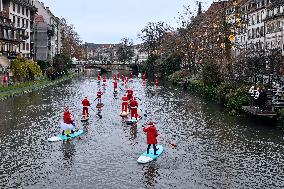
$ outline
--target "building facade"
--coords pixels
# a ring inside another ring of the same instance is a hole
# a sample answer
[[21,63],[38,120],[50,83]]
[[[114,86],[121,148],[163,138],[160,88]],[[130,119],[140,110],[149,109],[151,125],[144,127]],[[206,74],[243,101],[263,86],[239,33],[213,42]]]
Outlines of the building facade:
[[33,58],[31,51],[31,31],[32,33],[31,23],[33,23],[33,16],[35,13],[37,9],[34,5],[34,1],[32,0],[2,0],[3,6],[3,10],[8,14],[9,18],[13,23],[16,28],[20,31],[19,36],[22,40],[19,47],[20,55],[29,59]]
[[283,44],[284,45],[283,37],[284,21],[284,3],[279,5],[274,5],[271,0],[231,0],[235,3],[228,7],[228,10],[234,10],[233,12],[227,11],[227,16],[231,16],[231,18],[233,13],[233,19],[238,19],[237,15],[241,21],[238,27],[235,22],[233,27],[237,27],[235,35],[236,40],[234,42],[235,49],[234,50],[234,56],[236,57],[240,55],[245,52],[250,52],[251,54],[255,54],[252,52],[261,53],[270,53],[272,50],[281,52],[284,56]]
[[60,24],[60,19],[54,16],[52,12],[50,11],[49,7],[45,7],[44,3],[40,2],[37,0],[35,0],[35,6],[38,10],[36,14],[35,25],[34,29],[35,37],[35,59],[45,61],[52,62],[52,60],[55,55],[60,53],[60,49],[62,45],[60,43],[61,39]]

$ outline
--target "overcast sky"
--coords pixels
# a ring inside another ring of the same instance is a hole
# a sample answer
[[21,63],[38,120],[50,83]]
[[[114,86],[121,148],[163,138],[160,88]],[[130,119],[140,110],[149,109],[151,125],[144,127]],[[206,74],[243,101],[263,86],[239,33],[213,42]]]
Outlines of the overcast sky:
[[[183,12],[183,5],[191,5],[193,10],[196,9],[196,0],[80,0],[82,1],[74,0],[39,0],[45,3],[45,6],[49,6],[54,15],[58,17],[63,17],[67,19],[69,23],[72,23],[75,27],[81,38],[84,42],[101,43],[118,43],[122,37],[128,37],[132,39],[137,43],[138,42],[137,35],[143,28],[149,22],[164,21],[175,27],[177,26],[176,21],[178,16],[178,12]],[[213,0],[200,0],[203,4],[204,8],[206,8],[211,4]]]

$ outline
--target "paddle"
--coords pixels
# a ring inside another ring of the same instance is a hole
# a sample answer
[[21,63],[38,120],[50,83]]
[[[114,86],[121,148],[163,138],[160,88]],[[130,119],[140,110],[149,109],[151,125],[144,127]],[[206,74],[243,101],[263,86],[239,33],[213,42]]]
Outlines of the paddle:
[[95,111],[90,105],[90,109],[94,111],[95,113]]
[[170,140],[162,136],[160,136],[160,138],[170,145],[175,148],[177,147],[177,145],[169,141]]

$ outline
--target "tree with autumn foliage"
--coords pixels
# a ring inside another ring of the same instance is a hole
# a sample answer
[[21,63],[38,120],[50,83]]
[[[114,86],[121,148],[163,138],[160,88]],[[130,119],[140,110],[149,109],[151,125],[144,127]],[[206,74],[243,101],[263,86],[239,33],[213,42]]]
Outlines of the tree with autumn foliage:
[[17,57],[16,59],[12,61],[12,69],[14,74],[15,80],[20,81],[31,81],[35,80],[36,77],[40,77],[42,74],[42,72],[39,65],[35,62],[31,60],[27,60],[26,58],[22,57]]
[[62,53],[67,56],[71,57],[75,57],[78,59],[84,59],[85,51],[84,53],[84,48],[80,39],[79,34],[75,31],[75,27],[71,24],[70,24],[63,18],[61,19],[62,27],[61,33],[62,37],[62,46],[61,53]]
[[146,25],[138,36],[143,42],[143,47],[146,52],[148,52],[148,55],[158,54],[160,53],[159,49],[160,50],[161,43],[165,34],[172,31],[172,30],[171,26],[170,26],[164,22],[161,21],[156,23],[151,22]]

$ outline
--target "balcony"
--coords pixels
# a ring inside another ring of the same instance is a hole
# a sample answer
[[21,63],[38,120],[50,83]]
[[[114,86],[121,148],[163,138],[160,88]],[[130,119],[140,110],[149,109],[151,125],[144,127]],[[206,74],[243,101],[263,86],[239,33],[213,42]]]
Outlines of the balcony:
[[267,15],[265,19],[264,20],[264,21],[268,21],[276,19],[282,17],[284,17],[284,12],[280,13],[279,11],[279,13],[271,15]]
[[29,39],[29,35],[20,35],[20,37],[23,41]]

